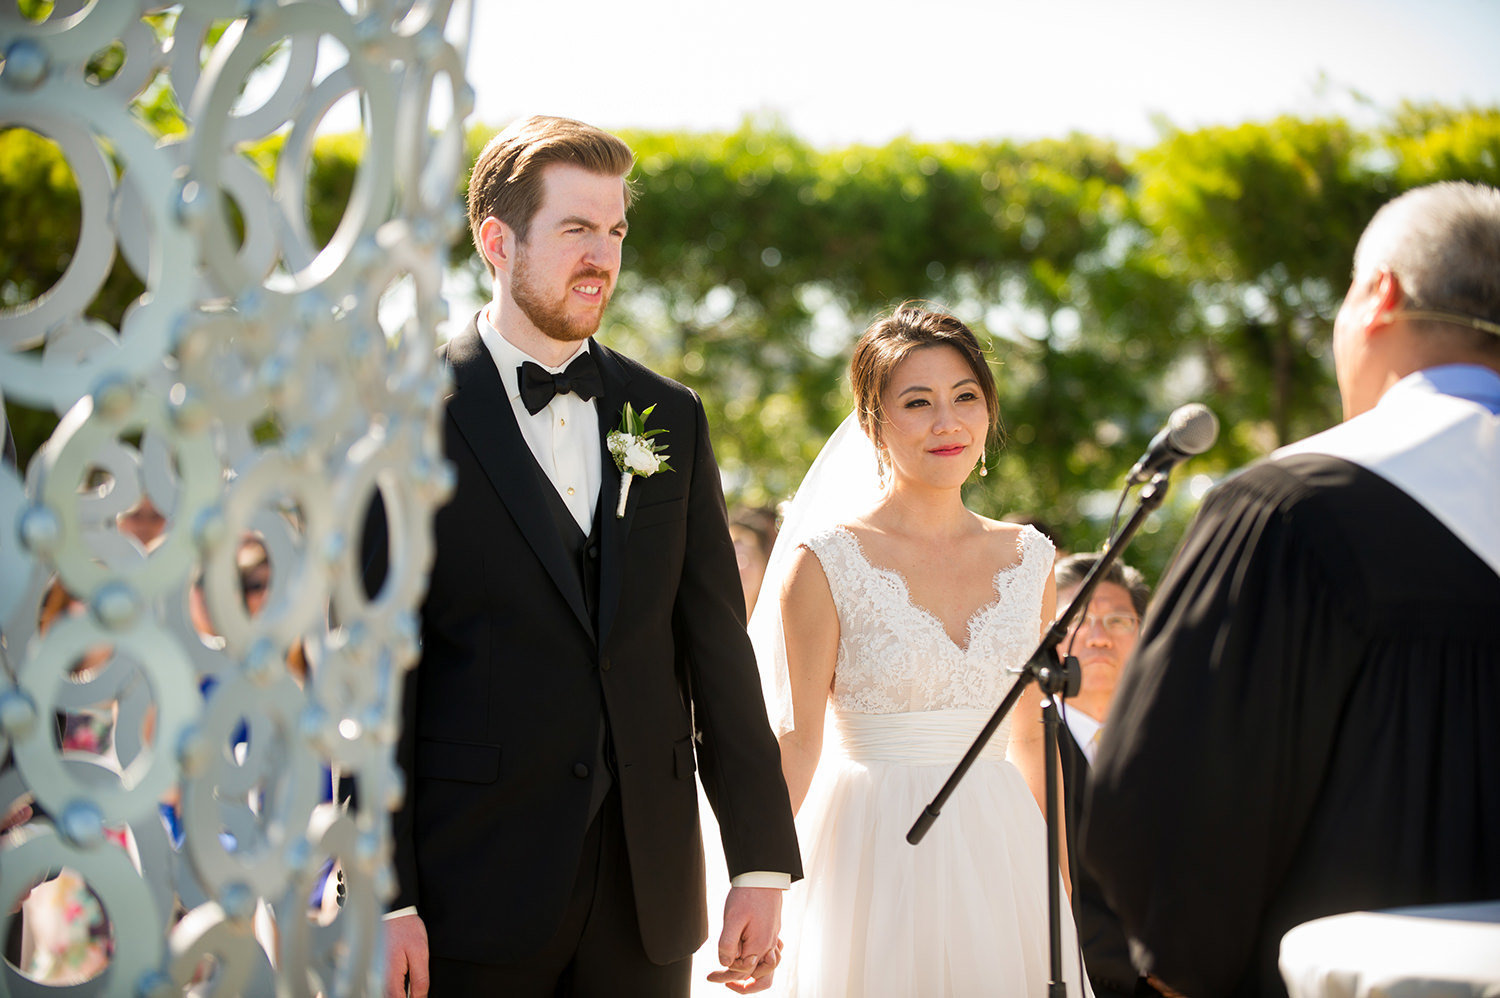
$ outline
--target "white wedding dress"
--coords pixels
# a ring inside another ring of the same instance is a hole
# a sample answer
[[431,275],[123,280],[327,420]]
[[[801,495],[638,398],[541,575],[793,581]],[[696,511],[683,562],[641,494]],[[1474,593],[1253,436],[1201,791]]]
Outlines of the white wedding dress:
[[[806,877],[787,893],[783,924],[785,953],[773,993],[806,997],[1045,996],[1049,977],[1045,820],[1019,771],[1004,759],[1010,720],[1000,727],[919,846],[909,845],[904,836],[1014,682],[1017,669],[1037,646],[1042,597],[1055,555],[1050,540],[1029,526],[1019,535],[1020,560],[996,573],[993,600],[969,618],[966,647],[956,645],[936,616],[913,602],[899,573],[871,564],[851,530],[838,526],[819,531],[804,542],[818,558],[832,589],[840,630],[826,750],[797,821]],[[1071,996],[1090,993],[1079,982],[1079,959],[1072,914],[1063,911],[1064,974]]]

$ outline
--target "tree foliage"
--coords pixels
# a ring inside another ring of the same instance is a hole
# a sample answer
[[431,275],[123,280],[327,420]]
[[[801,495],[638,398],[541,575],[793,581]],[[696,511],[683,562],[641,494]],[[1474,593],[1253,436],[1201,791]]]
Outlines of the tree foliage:
[[[785,498],[850,405],[844,373],[849,346],[872,317],[902,300],[924,297],[959,314],[986,339],[1001,388],[1007,442],[969,498],[986,513],[1025,512],[1054,523],[1074,549],[1098,545],[1124,471],[1173,407],[1195,397],[1209,404],[1225,423],[1219,446],[1188,466],[1193,475],[1216,475],[1335,420],[1339,411],[1326,344],[1359,233],[1380,203],[1413,186],[1453,177],[1500,185],[1500,110],[1405,105],[1366,130],[1337,119],[1283,119],[1190,131],[1165,130],[1155,146],[1134,152],[1083,134],[1036,142],[923,143],[902,139],[881,147],[813,148],[774,121],[752,120],[728,134],[626,133],[639,160],[624,274],[602,338],[698,390],[706,402],[731,500],[759,503]],[[77,243],[79,204],[71,173],[49,141],[23,129],[0,131],[0,308],[17,309],[57,282]],[[360,145],[345,135],[320,140],[309,184],[308,218],[315,238],[325,243],[340,219],[359,163]],[[1147,569],[1160,569],[1192,504],[1191,477],[1182,475],[1173,502],[1131,553]],[[114,323],[141,287],[121,260],[90,311]],[[10,408],[24,458],[51,431],[46,419]],[[450,258],[487,297],[487,276],[462,238]],[[245,151],[269,172],[279,138]],[[172,110],[164,95],[154,111],[168,131]],[[470,132],[470,155],[476,155],[490,129]]]

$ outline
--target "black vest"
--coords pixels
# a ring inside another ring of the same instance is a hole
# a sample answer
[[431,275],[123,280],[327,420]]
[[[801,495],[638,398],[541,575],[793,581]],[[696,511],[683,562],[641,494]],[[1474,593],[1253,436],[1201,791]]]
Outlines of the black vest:
[[[597,636],[599,623],[598,612],[598,598],[600,583],[600,532],[602,493],[595,506],[590,534],[585,535],[551,481],[538,466],[537,472],[546,504],[571,565],[576,570],[587,610]],[[592,822],[613,783],[613,756],[608,735],[608,720],[606,712],[601,710],[598,741],[595,762],[592,768],[589,815]]]
[[590,533],[586,536],[548,477],[538,469],[541,490],[546,499],[546,504],[571,565],[575,568],[583,593],[585,606],[597,633],[598,623],[598,602],[600,571],[600,544],[601,500],[596,500]]

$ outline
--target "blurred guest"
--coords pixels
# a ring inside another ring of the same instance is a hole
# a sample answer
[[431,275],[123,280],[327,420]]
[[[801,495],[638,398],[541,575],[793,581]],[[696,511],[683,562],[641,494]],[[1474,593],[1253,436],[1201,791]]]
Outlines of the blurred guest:
[[[65,866],[31,889],[20,902],[19,935],[7,942],[8,954],[29,980],[49,986],[77,985],[97,977],[108,965],[112,951],[111,926],[97,898],[78,871]],[[90,708],[59,711],[56,716],[58,745],[64,753],[84,753],[96,757],[105,768],[117,769],[112,743],[116,709],[113,701]],[[45,592],[38,617],[38,637],[46,635],[61,619],[86,613],[86,607],[55,578]],[[68,681],[88,682],[113,656],[110,645],[91,647],[70,667]],[[25,801],[15,813],[7,815],[5,829],[20,828],[34,816],[31,804]],[[126,849],[125,830],[108,827],[105,839]]]
[[118,527],[128,535],[134,537],[143,548],[147,548],[166,531],[166,519],[147,496],[143,494],[139,500],[117,518]]
[[[272,569],[267,548],[262,540],[252,534],[247,534],[242,540],[236,559],[243,603],[248,616],[252,618],[261,613],[267,598],[272,579]],[[299,639],[292,643],[287,655],[287,668],[299,685],[305,685],[307,678],[307,662],[304,643]]]
[[[59,746],[66,751],[79,751],[113,758],[112,740],[116,709],[116,703],[112,700],[85,708],[57,712]],[[62,618],[80,616],[87,613],[86,606],[66,590],[59,579],[54,579],[45,591],[38,619],[38,636],[44,635]],[[96,677],[103,666],[108,663],[113,653],[111,646],[102,644],[90,648],[69,668],[69,682],[84,683]]]
[[730,535],[734,545],[739,574],[744,591],[747,618],[753,612],[771,552],[777,536],[776,514],[774,509],[767,507],[742,507],[731,516]]
[[271,568],[267,550],[263,542],[253,535],[247,535],[242,540],[236,555],[236,564],[240,582],[242,599],[248,616],[255,617],[264,605],[271,578]]
[[[1083,677],[1079,694],[1066,700],[1064,716],[1069,730],[1058,737],[1063,780],[1066,827],[1072,833],[1082,825],[1082,809],[1100,736],[1106,723],[1124,665],[1135,646],[1141,621],[1151,592],[1140,572],[1120,561],[1112,562],[1093,592],[1087,609],[1075,619],[1060,650],[1078,658]],[[1119,920],[1105,901],[1097,880],[1083,863],[1072,863],[1074,913],[1086,968],[1096,998],[1120,998],[1158,993],[1140,977],[1131,961],[1128,944]],[[1095,553],[1068,555],[1055,565],[1059,608],[1072,604],[1085,578],[1101,558]],[[1069,842],[1069,854],[1076,854],[1076,842]]]
[[1352,282],[1334,323],[1332,349],[1346,422],[1250,467],[1210,493],[1164,579],[1109,717],[1086,810],[1082,850],[1131,937],[1135,963],[1185,993],[1201,996],[1286,994],[1276,963],[1281,936],[1298,923],[1340,912],[1500,897],[1500,557],[1500,190],[1466,183],[1442,183],[1408,192],[1380,209],[1358,242]]

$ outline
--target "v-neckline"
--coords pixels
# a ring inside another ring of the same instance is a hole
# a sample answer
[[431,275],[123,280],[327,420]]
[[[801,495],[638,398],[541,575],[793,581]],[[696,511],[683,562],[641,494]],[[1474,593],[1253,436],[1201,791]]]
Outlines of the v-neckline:
[[1013,562],[997,570],[991,578],[992,598],[972,612],[965,621],[963,645],[954,639],[943,620],[934,612],[914,599],[908,581],[899,570],[878,566],[870,560],[857,534],[848,525],[839,525],[838,529],[848,535],[860,560],[874,573],[891,577],[899,586],[907,607],[933,624],[955,650],[965,657],[974,646],[974,628],[982,617],[994,611],[1001,604],[1000,580],[1021,567],[1026,558],[1025,529],[1019,533],[1016,540],[1017,556]]

